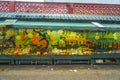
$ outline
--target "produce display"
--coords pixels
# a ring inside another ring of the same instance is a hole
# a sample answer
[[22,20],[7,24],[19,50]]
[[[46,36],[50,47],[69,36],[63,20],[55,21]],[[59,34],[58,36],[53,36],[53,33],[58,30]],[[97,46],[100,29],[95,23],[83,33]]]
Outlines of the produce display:
[[57,30],[34,28],[25,29],[23,28],[18,29],[8,28],[0,28],[0,54],[15,55],[38,55],[36,56],[44,55],[84,55],[97,54],[101,54],[105,53],[106,54],[110,54],[119,52],[120,48],[120,32],[108,31],[98,31],[91,31],[75,30]]

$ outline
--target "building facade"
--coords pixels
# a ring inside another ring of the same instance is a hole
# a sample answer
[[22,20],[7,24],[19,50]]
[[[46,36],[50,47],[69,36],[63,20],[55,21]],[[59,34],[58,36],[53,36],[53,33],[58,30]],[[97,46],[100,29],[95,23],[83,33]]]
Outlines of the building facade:
[[75,3],[91,3],[104,4],[120,4],[120,0],[44,0],[44,2],[62,2]]

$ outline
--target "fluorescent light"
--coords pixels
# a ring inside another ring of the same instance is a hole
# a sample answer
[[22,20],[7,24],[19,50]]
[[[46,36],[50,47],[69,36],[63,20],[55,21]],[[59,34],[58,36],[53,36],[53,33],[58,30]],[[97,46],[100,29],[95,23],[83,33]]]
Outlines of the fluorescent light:
[[25,1],[28,2],[26,1],[31,2],[44,2],[44,0],[14,0],[17,1]]
[[0,0],[1,1],[18,1],[29,2],[44,2],[44,0]]
[[93,22],[91,23],[97,26],[98,27],[102,27],[100,28],[104,27],[106,27],[97,22]]

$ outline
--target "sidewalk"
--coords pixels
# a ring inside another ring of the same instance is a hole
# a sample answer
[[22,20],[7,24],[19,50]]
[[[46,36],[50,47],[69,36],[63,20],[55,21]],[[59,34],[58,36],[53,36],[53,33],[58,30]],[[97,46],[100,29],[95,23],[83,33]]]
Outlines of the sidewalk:
[[120,80],[120,65],[91,65],[93,66],[89,65],[59,65],[53,66],[45,65],[47,66],[43,65],[19,65],[15,66],[11,65],[13,66],[5,65],[0,65],[0,80]]

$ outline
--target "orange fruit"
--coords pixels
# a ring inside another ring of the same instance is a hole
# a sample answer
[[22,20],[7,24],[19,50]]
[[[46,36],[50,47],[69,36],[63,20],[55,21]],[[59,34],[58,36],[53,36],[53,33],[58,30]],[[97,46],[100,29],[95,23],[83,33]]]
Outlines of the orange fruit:
[[20,37],[21,39],[25,39],[26,37],[23,33]]
[[42,44],[45,45],[47,44],[46,40],[42,40]]
[[55,40],[55,36],[50,36],[51,41],[52,40]]

